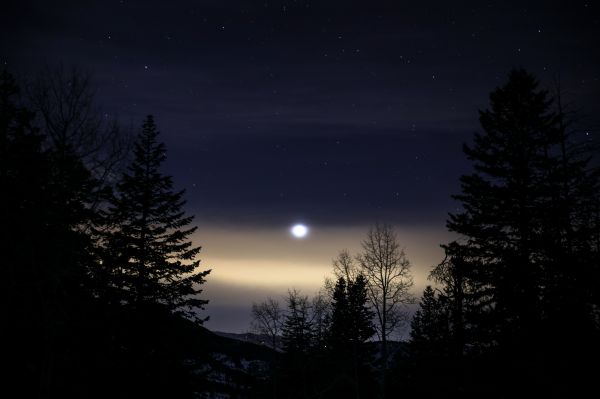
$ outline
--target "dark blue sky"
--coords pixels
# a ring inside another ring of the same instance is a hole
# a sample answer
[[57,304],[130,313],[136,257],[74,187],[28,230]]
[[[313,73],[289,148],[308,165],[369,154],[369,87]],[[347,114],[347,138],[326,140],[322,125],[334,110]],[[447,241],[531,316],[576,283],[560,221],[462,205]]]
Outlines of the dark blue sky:
[[344,224],[386,218],[409,221],[442,221],[453,205],[448,195],[458,190],[457,177],[469,169],[460,148],[478,128],[477,109],[486,107],[488,92],[503,82],[510,67],[526,67],[551,87],[553,78],[559,75],[570,99],[588,115],[599,115],[599,3],[583,1],[555,2],[485,2],[279,1],[22,1],[9,3],[2,18],[3,27],[1,61],[15,73],[30,73],[44,64],[76,65],[93,72],[98,88],[97,100],[109,115],[117,114],[123,122],[137,126],[145,114],[153,113],[169,149],[169,170],[187,190],[190,207],[202,217],[218,222],[276,223],[290,215],[304,216],[316,222]]

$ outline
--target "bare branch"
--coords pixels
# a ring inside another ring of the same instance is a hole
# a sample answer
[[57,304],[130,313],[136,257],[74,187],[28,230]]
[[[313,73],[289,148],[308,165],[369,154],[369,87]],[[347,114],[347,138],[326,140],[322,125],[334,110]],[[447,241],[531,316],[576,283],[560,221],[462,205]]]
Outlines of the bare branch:
[[407,322],[406,305],[414,303],[414,298],[410,290],[414,284],[410,269],[410,263],[406,256],[404,249],[400,247],[396,235],[391,226],[376,224],[368,233],[362,244],[363,251],[356,257],[359,267],[359,272],[363,274],[367,281],[368,294],[377,319],[376,327],[377,333],[383,344],[384,350],[384,356],[387,356],[386,349],[387,337]]
[[260,303],[254,303],[252,306],[252,317],[251,328],[259,334],[267,335],[271,340],[271,347],[276,350],[278,349],[278,339],[280,335],[284,314],[279,302],[269,296],[266,300]]

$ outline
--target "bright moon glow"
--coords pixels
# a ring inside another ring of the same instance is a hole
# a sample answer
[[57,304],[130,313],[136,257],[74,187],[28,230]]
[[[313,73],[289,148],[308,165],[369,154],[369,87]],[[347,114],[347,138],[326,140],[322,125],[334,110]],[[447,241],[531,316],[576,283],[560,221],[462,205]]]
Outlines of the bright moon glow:
[[307,235],[308,229],[305,225],[299,224],[297,224],[292,227],[291,231],[294,236],[298,238],[302,238]]

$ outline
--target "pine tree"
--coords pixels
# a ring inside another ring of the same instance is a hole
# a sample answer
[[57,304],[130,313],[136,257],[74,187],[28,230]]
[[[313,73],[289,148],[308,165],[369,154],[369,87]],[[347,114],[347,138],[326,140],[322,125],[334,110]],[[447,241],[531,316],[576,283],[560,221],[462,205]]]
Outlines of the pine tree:
[[579,334],[588,333],[595,328],[596,320],[594,313],[600,304],[595,296],[600,289],[598,253],[598,205],[600,201],[600,169],[592,165],[594,153],[588,146],[589,138],[581,142],[575,135],[574,122],[564,110],[559,89],[555,97],[556,106],[557,126],[554,137],[555,150],[547,158],[547,167],[549,174],[547,184],[548,198],[544,206],[547,210],[547,216],[544,220],[542,235],[544,254],[545,272],[542,278],[545,317],[557,332],[556,337],[570,335],[569,330],[577,330]]
[[305,354],[309,352],[312,346],[313,334],[313,327],[310,318],[310,308],[307,296],[303,296],[297,291],[293,290],[289,292],[287,300],[288,312],[285,318],[282,329],[282,340],[283,350],[289,354]]
[[194,216],[186,216],[184,210],[184,191],[174,191],[172,178],[161,173],[160,168],[166,157],[166,146],[157,141],[158,133],[153,117],[149,115],[144,122],[142,130],[135,143],[133,160],[119,181],[107,217],[113,226],[106,239],[103,267],[103,272],[119,302],[138,307],[147,304],[157,304],[201,322],[195,310],[203,308],[207,301],[197,297],[202,291],[197,287],[203,283],[210,270],[198,271],[200,260],[195,259],[201,250],[189,240],[198,227],[189,227]]
[[447,305],[445,300],[436,295],[435,292],[431,286],[427,286],[424,290],[418,309],[414,315],[411,324],[410,341],[411,349],[414,355],[423,358],[438,358],[447,356],[450,345],[450,337],[449,314]]
[[469,277],[469,271],[476,270],[483,267],[477,263],[477,259],[467,258],[465,246],[454,241],[446,245],[442,245],[446,255],[443,261],[434,267],[430,274],[429,278],[439,284],[440,296],[446,309],[450,332],[450,339],[448,351],[457,359],[464,357],[467,350],[466,343],[468,342],[471,351],[481,347],[481,343],[475,340],[487,342],[491,339],[482,332],[489,331],[489,318],[481,313],[482,307],[481,299],[485,292],[476,279]]
[[284,352],[279,367],[278,389],[281,397],[292,398],[303,398],[310,397],[309,392],[315,390],[316,386],[313,371],[316,364],[313,357],[314,353],[314,345],[313,325],[311,320],[309,300],[307,296],[301,295],[297,290],[289,290],[287,300],[287,311],[282,328],[282,348]]
[[524,335],[530,335],[541,314],[540,291],[539,280],[543,269],[539,250],[542,221],[545,216],[543,206],[547,203],[548,149],[551,145],[557,122],[556,116],[550,109],[551,102],[546,91],[538,90],[538,82],[524,70],[511,71],[508,83],[491,94],[491,109],[480,112],[480,119],[484,134],[476,134],[473,147],[464,146],[465,155],[474,163],[475,173],[461,177],[462,193],[454,197],[463,203],[464,212],[450,215],[449,230],[467,237],[465,253],[473,261],[467,273],[480,287],[480,303],[494,312],[496,323],[489,328],[500,333],[497,339],[510,341]]
[[349,281],[347,287],[348,306],[349,318],[351,322],[351,330],[350,340],[357,343],[363,343],[370,339],[376,332],[373,322],[374,315],[369,306],[367,281],[363,274],[358,274],[354,281]]
[[[547,345],[553,345],[556,358],[571,359],[554,363],[553,369],[560,376],[561,365],[572,361],[571,347],[556,344],[569,338],[580,347],[584,341],[588,349],[597,346],[589,334],[598,336],[597,314],[592,292],[598,292],[597,257],[594,253],[594,210],[598,202],[598,175],[589,168],[589,157],[577,150],[567,133],[562,110],[553,108],[553,100],[546,90],[541,90],[535,78],[524,70],[515,70],[510,73],[508,82],[490,94],[490,109],[479,112],[483,132],[476,134],[473,145],[464,145],[464,152],[473,163],[474,173],[460,177],[462,193],[453,197],[462,203],[462,211],[451,215],[447,224],[450,231],[460,234],[461,238],[446,247],[450,261],[438,275],[448,287],[456,276],[460,276],[462,300],[469,300],[464,319],[469,332],[466,340],[469,347],[486,356],[496,356],[499,360],[492,366],[497,368],[481,378],[495,378],[509,372],[508,362],[519,364],[529,368],[528,372],[537,373],[547,365]],[[504,376],[517,384],[541,378],[523,374]],[[548,378],[548,382],[557,382],[559,378]]]
[[372,352],[367,342],[376,333],[373,323],[373,313],[369,308],[368,303],[367,282],[362,274],[358,274],[355,279],[348,282],[342,277],[338,278],[332,296],[332,317],[327,342],[327,347],[331,365],[332,381],[337,382],[331,386],[328,397],[368,397],[374,387],[373,371],[371,363],[373,362]]
[[337,280],[332,297],[332,308],[331,325],[329,331],[329,345],[339,350],[345,350],[356,343],[361,344],[365,342],[375,334],[375,330],[373,324],[373,314],[368,305],[368,296],[366,284],[366,280],[362,274],[359,274],[354,281],[346,283],[345,279],[341,277]]
[[335,284],[332,296],[332,301],[331,324],[328,333],[328,345],[331,349],[336,350],[344,351],[350,338],[351,334],[350,313],[346,281],[344,278],[340,277]]

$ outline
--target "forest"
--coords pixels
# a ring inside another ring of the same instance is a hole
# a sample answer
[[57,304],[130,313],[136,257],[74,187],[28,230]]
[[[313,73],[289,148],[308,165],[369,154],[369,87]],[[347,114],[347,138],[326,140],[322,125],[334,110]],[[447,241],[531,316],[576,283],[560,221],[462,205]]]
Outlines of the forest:
[[[183,398],[250,398],[575,397],[594,388],[600,349],[600,167],[597,143],[587,139],[577,114],[563,103],[560,88],[547,89],[525,69],[512,69],[503,83],[489,93],[489,107],[479,111],[480,130],[462,150],[473,170],[460,177],[460,192],[453,197],[460,206],[448,215],[447,228],[457,239],[441,244],[446,256],[429,273],[429,285],[415,297],[410,263],[392,225],[377,222],[364,236],[360,253],[340,252],[321,293],[311,298],[291,288],[283,303],[273,297],[248,305],[259,344],[218,336],[201,326],[210,314],[210,303],[202,291],[212,272],[200,263],[200,247],[192,243],[195,216],[187,214],[185,194],[162,169],[168,153],[151,114],[130,131],[105,119],[94,107],[94,87],[90,76],[77,69],[50,69],[33,80],[18,81],[6,70],[0,75],[0,211],[5,358],[8,385],[3,388],[19,397],[59,398],[154,397]],[[401,326],[409,326],[409,339],[399,342],[394,335]],[[414,315],[407,311],[409,304],[418,305]]]

